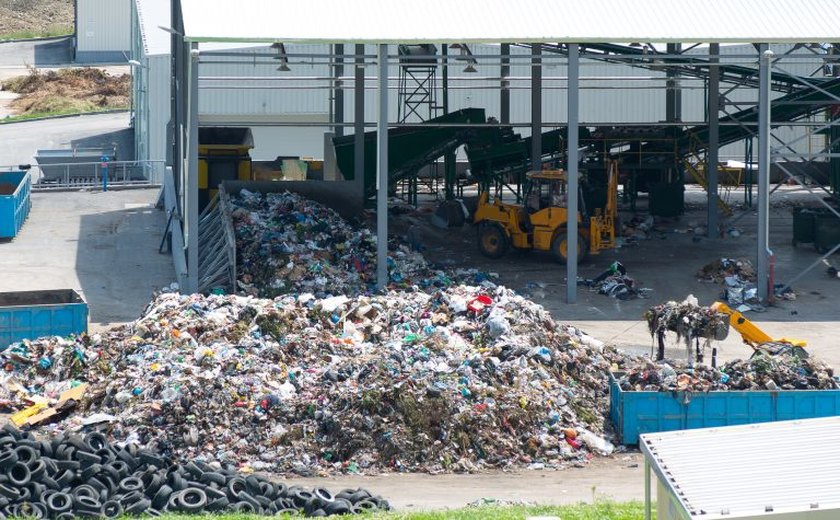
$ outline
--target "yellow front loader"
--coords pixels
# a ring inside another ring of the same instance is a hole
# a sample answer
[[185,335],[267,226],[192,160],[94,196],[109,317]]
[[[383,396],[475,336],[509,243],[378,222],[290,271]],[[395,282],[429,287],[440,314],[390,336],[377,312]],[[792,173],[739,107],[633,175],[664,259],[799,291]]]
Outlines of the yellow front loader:
[[[498,199],[490,203],[488,191],[483,191],[480,195],[474,221],[478,226],[478,242],[480,251],[488,258],[501,258],[511,246],[516,249],[550,251],[559,262],[566,263],[568,238],[566,229],[568,215],[566,205],[568,199],[566,171],[562,170],[543,170],[528,173],[524,204],[505,203]],[[583,219],[580,212],[575,216],[580,225],[577,249],[578,262],[590,254],[598,254],[601,250],[615,247],[617,208],[617,190],[618,174],[616,161],[607,161],[608,175],[608,190],[606,207],[597,209],[589,219]]]

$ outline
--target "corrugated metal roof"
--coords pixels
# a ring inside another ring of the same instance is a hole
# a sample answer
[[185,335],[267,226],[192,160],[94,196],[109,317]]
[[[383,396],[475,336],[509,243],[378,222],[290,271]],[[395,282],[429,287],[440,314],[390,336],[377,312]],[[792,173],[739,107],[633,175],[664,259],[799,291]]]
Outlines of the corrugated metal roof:
[[171,35],[159,27],[171,27],[171,7],[170,0],[135,0],[139,28],[144,50],[146,56],[170,54],[171,42]]
[[727,427],[645,434],[640,437],[640,446],[662,482],[676,495],[691,517],[707,520],[728,519],[817,510],[823,513],[840,510],[840,416],[820,419],[785,421]]
[[836,41],[840,35],[840,0],[706,0],[691,2],[667,0],[518,0],[429,0],[417,1],[395,0],[309,0],[305,2],[282,2],[275,0],[182,0],[186,38],[193,41],[363,42],[374,43],[447,42],[654,42],[793,42]]

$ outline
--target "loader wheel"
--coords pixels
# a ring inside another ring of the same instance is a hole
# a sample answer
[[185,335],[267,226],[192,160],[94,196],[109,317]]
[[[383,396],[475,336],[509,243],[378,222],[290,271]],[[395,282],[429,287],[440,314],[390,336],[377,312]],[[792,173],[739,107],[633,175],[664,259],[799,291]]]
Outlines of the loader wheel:
[[[557,232],[552,240],[551,246],[551,250],[556,260],[560,263],[566,263],[567,259],[567,250],[568,236],[566,232]],[[578,236],[577,253],[578,265],[589,255],[589,244],[587,239],[580,235]]]
[[503,230],[498,224],[490,223],[483,223],[479,225],[478,238],[479,248],[482,254],[487,257],[497,259],[502,257],[507,251],[509,245],[507,236]]

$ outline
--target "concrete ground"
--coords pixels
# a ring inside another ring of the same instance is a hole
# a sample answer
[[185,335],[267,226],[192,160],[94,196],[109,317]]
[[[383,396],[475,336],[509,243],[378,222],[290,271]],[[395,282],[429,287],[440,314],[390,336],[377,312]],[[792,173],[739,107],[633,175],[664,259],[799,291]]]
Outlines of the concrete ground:
[[137,319],[151,299],[153,292],[173,282],[175,278],[171,256],[157,253],[165,221],[164,213],[153,208],[158,196],[158,189],[145,190],[53,192],[32,194],[32,211],[17,237],[10,241],[0,241],[0,291],[15,291],[72,288],[80,292],[89,304],[91,331]]

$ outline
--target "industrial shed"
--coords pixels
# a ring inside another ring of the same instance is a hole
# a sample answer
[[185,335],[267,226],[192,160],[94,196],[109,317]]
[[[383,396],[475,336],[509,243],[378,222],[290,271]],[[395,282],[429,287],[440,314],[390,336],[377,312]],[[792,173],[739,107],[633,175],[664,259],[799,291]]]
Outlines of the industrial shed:
[[118,63],[127,61],[129,52],[132,47],[131,32],[131,24],[132,0],[75,0],[75,24],[74,61],[81,64],[92,63]]
[[[484,103],[489,122],[529,136],[531,169],[543,168],[544,134],[550,128],[565,136],[557,152],[569,175],[569,192],[576,192],[580,141],[575,136],[584,127],[605,126],[626,137],[624,129],[651,125],[679,134],[674,168],[681,171],[685,159],[702,152],[708,164],[717,164],[728,156],[744,158],[748,169],[757,169],[759,227],[757,249],[760,297],[766,300],[772,280],[767,228],[769,182],[772,168],[795,180],[787,161],[831,161],[833,142],[825,138],[833,125],[825,110],[837,100],[833,45],[818,43],[834,41],[836,2],[708,2],[688,7],[658,0],[632,6],[610,2],[585,4],[530,2],[515,9],[503,2],[459,3],[455,13],[449,5],[411,6],[371,2],[349,5],[327,0],[317,6],[319,24],[308,23],[313,6],[297,9],[255,0],[232,7],[224,2],[176,2],[170,32],[174,51],[172,92],[174,129],[172,140],[176,185],[184,188],[181,211],[187,242],[189,272],[183,271],[185,288],[199,289],[197,233],[188,231],[198,223],[198,204],[191,199],[196,180],[197,129],[215,109],[215,124],[313,128],[356,135],[355,172],[366,171],[373,160],[360,152],[363,131],[376,123],[379,153],[376,161],[378,232],[387,233],[384,203],[389,188],[386,128],[409,128],[460,108]],[[431,61],[442,68],[442,77],[412,77],[403,48],[436,45]],[[300,117],[294,123],[269,110],[275,95],[318,117],[317,100],[326,98],[327,124]],[[717,170],[699,182],[709,191],[708,226],[710,238],[720,229]],[[576,221],[568,219],[567,278],[576,279]],[[240,108],[225,112],[226,98],[215,98],[212,108],[203,106],[211,96],[228,91]],[[568,283],[568,302],[576,301],[576,286]],[[606,63],[610,68],[607,74],[589,73]],[[655,143],[635,140],[636,146],[656,148]],[[452,183],[447,179],[446,198],[453,196]],[[440,81],[441,89],[427,87],[429,81]],[[384,268],[380,273],[380,287],[387,282]],[[380,263],[384,266],[385,244],[382,240]],[[296,90],[309,91],[306,98],[297,98]],[[572,196],[567,211],[578,211]],[[609,154],[627,154],[620,147]],[[251,44],[263,49],[241,50]],[[289,75],[298,66],[304,73]],[[327,54],[314,52],[319,44]]]

